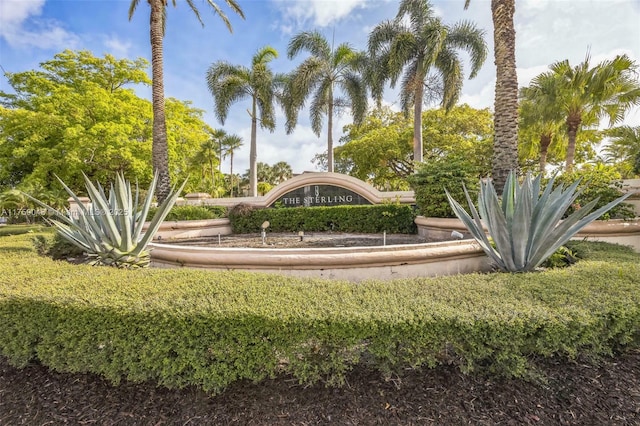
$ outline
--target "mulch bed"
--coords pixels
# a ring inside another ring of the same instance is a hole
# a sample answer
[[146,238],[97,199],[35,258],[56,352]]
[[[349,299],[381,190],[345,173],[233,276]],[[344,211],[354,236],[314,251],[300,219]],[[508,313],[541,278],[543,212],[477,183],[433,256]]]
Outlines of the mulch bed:
[[540,362],[538,367],[547,380],[535,383],[518,380],[494,379],[476,375],[465,375],[451,367],[440,367],[433,370],[413,371],[400,378],[386,380],[375,372],[357,369],[349,374],[346,385],[340,388],[327,388],[321,384],[305,387],[287,377],[257,383],[237,382],[219,396],[210,396],[195,388],[171,390],[147,384],[123,383],[116,388],[99,377],[89,374],[60,374],[35,364],[22,369],[13,368],[0,356],[0,425],[56,425],[60,424],[141,425],[452,425],[640,425],[640,351],[636,350],[610,359],[601,360],[597,366],[589,363],[546,360]]
[[315,232],[307,232],[302,237],[294,233],[275,233],[267,232],[263,241],[261,234],[238,234],[215,237],[192,238],[183,240],[159,240],[155,242],[174,244],[219,247],[264,248],[319,248],[342,247],[364,247],[406,244],[420,244],[430,242],[450,240],[452,238],[429,238],[415,234],[378,234]]

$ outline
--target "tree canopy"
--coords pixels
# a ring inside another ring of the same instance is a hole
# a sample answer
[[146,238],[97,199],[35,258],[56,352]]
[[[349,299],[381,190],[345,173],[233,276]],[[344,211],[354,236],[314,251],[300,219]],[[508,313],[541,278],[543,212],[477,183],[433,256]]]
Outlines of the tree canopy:
[[[365,118],[362,126],[347,125],[344,130],[345,135],[342,139],[344,144],[336,149],[336,159],[349,165],[349,174],[372,183],[376,187],[389,190],[408,189],[407,177],[414,172],[411,156],[413,151],[412,139],[413,135],[412,121],[400,112],[395,112],[388,108],[372,110]],[[422,115],[422,132],[424,136],[423,153],[425,162],[454,154],[463,155],[471,159],[480,174],[487,176],[491,168],[492,116],[488,109],[476,110],[464,104],[453,108],[447,112],[444,108],[425,110]]]
[[[83,192],[82,172],[94,180],[105,182],[112,179],[114,172],[123,172],[127,178],[148,184],[152,176],[151,154],[152,124],[152,103],[136,95],[135,88],[151,84],[146,72],[149,63],[143,59],[117,59],[111,55],[96,57],[87,51],[66,51],[41,64],[40,69],[6,74],[14,93],[0,92],[0,189],[35,186],[54,190],[60,186],[54,176],[59,176],[75,191]],[[203,112],[192,107],[190,103],[168,98],[167,103],[167,118],[169,137],[169,152],[171,173],[174,178],[185,177],[189,170],[188,161],[208,138],[208,126],[202,120]]]

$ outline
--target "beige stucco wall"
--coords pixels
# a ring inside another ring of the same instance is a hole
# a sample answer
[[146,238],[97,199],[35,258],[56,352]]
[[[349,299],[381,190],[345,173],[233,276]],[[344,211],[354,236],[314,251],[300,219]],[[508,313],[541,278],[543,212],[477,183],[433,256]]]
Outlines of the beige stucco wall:
[[356,281],[371,279],[386,279],[428,276],[438,276],[489,270],[489,260],[474,240],[463,241],[371,247],[314,248],[316,249],[230,248],[184,246],[153,243],[151,247],[152,267],[183,267],[224,270],[247,270],[257,272],[267,272],[302,277],[316,277]]

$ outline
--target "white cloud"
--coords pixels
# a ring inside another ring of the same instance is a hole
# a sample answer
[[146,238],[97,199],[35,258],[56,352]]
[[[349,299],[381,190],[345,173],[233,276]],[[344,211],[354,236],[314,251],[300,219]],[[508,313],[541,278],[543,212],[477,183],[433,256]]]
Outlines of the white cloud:
[[129,41],[120,40],[117,36],[111,36],[107,36],[104,42],[104,44],[109,53],[117,57],[121,57],[125,58],[130,56],[129,54],[133,44]]
[[367,0],[308,0],[302,1],[280,0],[275,0],[275,5],[281,12],[285,21],[281,25],[281,30],[289,35],[292,30],[292,26],[298,28],[308,26],[327,27],[350,16],[355,10],[367,7]]
[[11,27],[19,27],[28,18],[33,15],[40,15],[44,4],[46,0],[33,0],[29,1],[19,0],[3,0],[0,4],[0,31],[3,31]]
[[56,21],[36,19],[41,15],[45,0],[1,0],[0,5],[0,37],[4,38],[10,46],[17,48],[34,47],[43,49],[56,48],[75,48],[79,41],[78,37],[62,28]]

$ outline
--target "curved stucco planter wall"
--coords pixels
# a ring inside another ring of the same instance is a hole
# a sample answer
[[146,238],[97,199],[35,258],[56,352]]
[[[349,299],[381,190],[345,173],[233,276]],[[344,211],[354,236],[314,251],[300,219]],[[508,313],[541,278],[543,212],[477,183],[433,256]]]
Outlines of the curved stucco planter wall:
[[[159,229],[154,236],[154,240],[190,239],[194,238],[211,237],[222,235],[230,235],[232,231],[229,219],[223,218],[221,219],[181,221],[166,221],[161,224]],[[148,223],[146,223],[142,230],[146,230]]]
[[298,248],[285,249],[263,248],[223,248],[174,245],[155,243],[150,244],[151,251],[152,267],[185,267],[224,270],[247,270],[257,272],[268,272],[300,277],[317,277],[355,281],[370,279],[388,279],[427,276],[439,276],[490,270],[489,260],[474,240],[372,247],[351,247],[302,249]]
[[[636,252],[640,252],[640,219],[637,218],[633,220],[622,220],[594,221],[581,230],[573,239],[576,240],[585,239],[595,241],[609,242],[633,247]],[[415,221],[417,225],[419,234],[426,237],[445,237],[451,235],[453,231],[461,233],[466,237],[469,236],[463,224],[459,219],[447,218],[432,218],[418,216]]]

